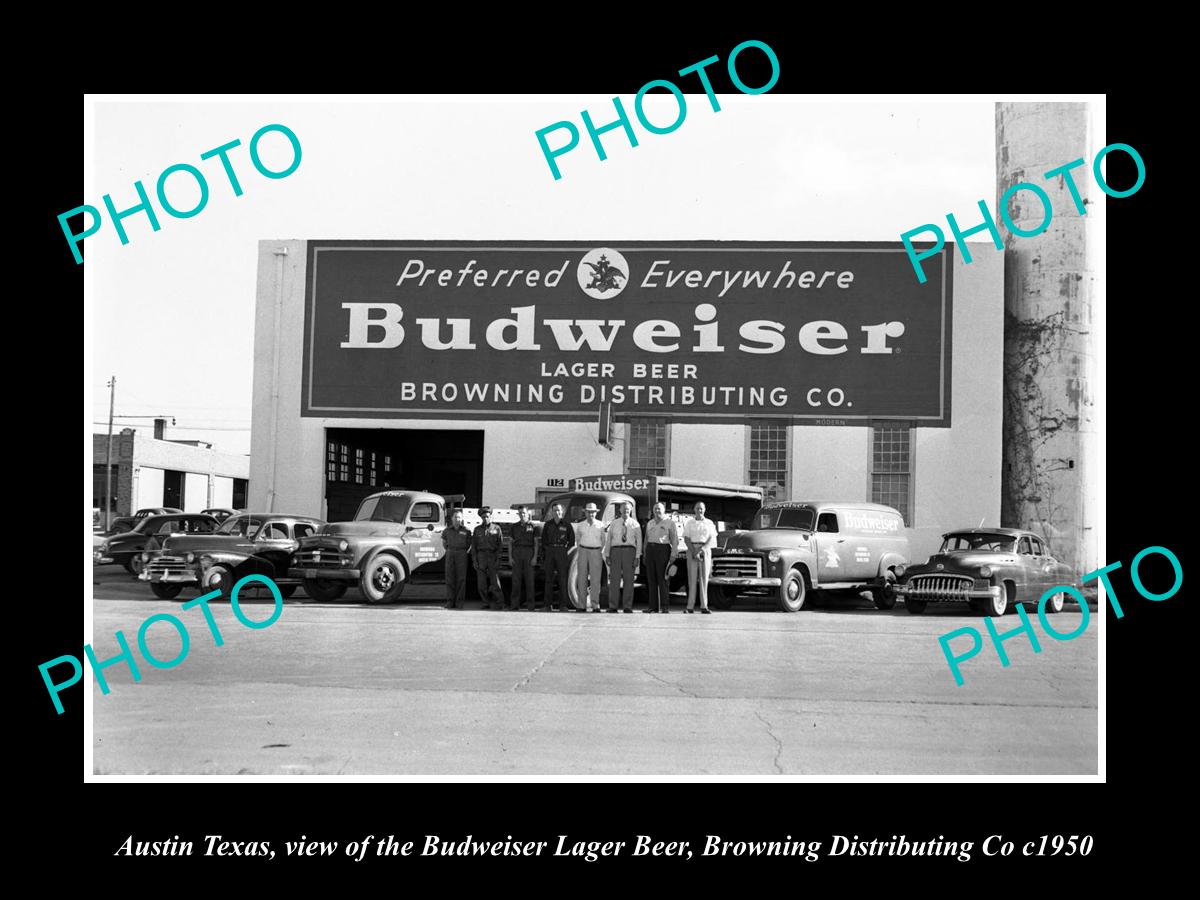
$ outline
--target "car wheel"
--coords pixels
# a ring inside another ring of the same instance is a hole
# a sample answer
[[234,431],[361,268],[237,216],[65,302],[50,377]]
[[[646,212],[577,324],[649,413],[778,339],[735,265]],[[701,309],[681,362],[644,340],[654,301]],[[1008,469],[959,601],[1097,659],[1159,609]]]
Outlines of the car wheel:
[[309,597],[315,600],[331,602],[340,599],[345,593],[347,589],[347,582],[328,579],[304,579],[303,584],[304,590]]
[[927,605],[927,601],[911,598],[905,598],[905,609],[911,614],[920,614],[924,612]]
[[890,569],[885,572],[883,585],[872,588],[872,598],[877,609],[884,610],[894,609],[896,602],[895,588],[896,580],[895,571]]
[[1060,591],[1050,596],[1045,605],[1045,609],[1046,613],[1053,614],[1061,613],[1065,605],[1066,593]]
[[738,595],[738,591],[736,587],[720,585],[708,585],[708,605],[713,608],[723,610],[727,610],[733,607],[735,600]]
[[160,599],[169,600],[176,598],[182,591],[183,585],[164,582],[150,583],[153,594]]
[[1000,595],[989,598],[982,601],[982,615],[990,617],[999,617],[1004,615],[1009,606],[1007,582],[1002,588]]
[[230,567],[222,564],[217,564],[206,569],[202,576],[201,583],[202,591],[206,593],[219,590],[224,598],[228,599],[234,583],[233,572]]
[[141,557],[141,552],[133,554],[123,563],[124,567],[131,575],[138,576],[143,571],[144,567]]
[[781,610],[788,612],[798,612],[804,608],[807,590],[804,577],[800,571],[793,569],[787,572],[779,589],[779,602]]
[[373,559],[364,569],[360,578],[360,591],[369,603],[382,604],[396,602],[403,592],[406,585],[406,573],[403,565],[397,557],[389,554],[382,554]]

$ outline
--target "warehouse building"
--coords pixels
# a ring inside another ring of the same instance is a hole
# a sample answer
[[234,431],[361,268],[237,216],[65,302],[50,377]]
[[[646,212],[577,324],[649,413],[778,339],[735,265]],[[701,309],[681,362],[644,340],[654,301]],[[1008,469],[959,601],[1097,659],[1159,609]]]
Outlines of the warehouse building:
[[[248,496],[249,457],[215,451],[210,444],[199,441],[164,440],[161,424],[155,424],[155,437],[127,428],[112,436],[111,513],[115,516],[129,515],[141,508],[156,507],[179,508],[189,513],[211,508],[246,508]],[[93,434],[93,495],[96,506],[103,512],[108,482],[108,434]]]
[[271,240],[259,242],[250,494],[251,507],[339,520],[350,517],[361,497],[390,485],[466,495],[468,505],[505,506],[551,495],[577,475],[631,473],[761,485],[773,499],[877,501],[900,508],[911,531],[915,556],[930,551],[946,529],[1000,523],[1003,317],[1003,255],[981,249],[968,266],[951,246],[923,264],[929,279],[920,284],[900,243],[666,242],[460,242]]

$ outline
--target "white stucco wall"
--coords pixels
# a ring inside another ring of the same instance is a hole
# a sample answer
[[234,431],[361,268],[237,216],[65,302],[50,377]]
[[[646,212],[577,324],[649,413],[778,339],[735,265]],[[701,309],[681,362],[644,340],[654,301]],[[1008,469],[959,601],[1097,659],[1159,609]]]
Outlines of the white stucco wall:
[[148,466],[136,466],[134,476],[135,482],[134,501],[131,507],[131,513],[141,508],[163,506],[164,470]]

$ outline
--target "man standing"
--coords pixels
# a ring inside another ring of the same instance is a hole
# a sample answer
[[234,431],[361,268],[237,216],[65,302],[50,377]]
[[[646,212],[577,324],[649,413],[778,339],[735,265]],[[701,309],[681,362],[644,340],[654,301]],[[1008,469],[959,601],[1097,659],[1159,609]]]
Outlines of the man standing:
[[702,613],[710,614],[707,604],[707,593],[708,579],[711,562],[711,548],[715,546],[717,530],[715,524],[705,517],[706,508],[704,503],[700,502],[694,506],[695,516],[684,523],[684,539],[687,545],[688,567],[688,597],[686,613],[694,613],[695,596],[698,590]]
[[503,537],[500,527],[491,522],[492,511],[490,507],[482,507],[479,511],[483,521],[473,531],[471,551],[476,571],[478,592],[483,602],[483,609],[490,610],[494,601],[496,609],[503,609],[504,599],[499,580],[498,566]]
[[[559,611],[561,603],[569,602],[568,581],[569,562],[568,561],[569,549],[575,545],[575,532],[571,525],[564,520],[562,504],[553,505],[551,518],[543,525],[541,540],[545,551],[544,572],[545,576],[544,587],[545,606],[547,610]],[[555,596],[556,585],[560,596],[556,603]]]
[[595,503],[588,503],[585,507],[585,520],[575,525],[575,536],[578,547],[577,556],[577,597],[586,602],[586,612],[600,612],[599,605],[600,582],[602,577],[603,551],[605,532],[603,525],[596,521],[597,507]]
[[511,534],[511,562],[512,568],[511,605],[518,610],[523,608],[525,595],[528,595],[528,611],[534,611],[536,598],[533,563],[536,551],[537,534],[535,525],[531,521],[530,508],[522,506],[519,512],[520,520],[513,528]]
[[469,554],[472,543],[472,532],[463,525],[463,514],[461,509],[454,509],[452,516],[452,524],[442,532],[442,540],[445,551],[445,575],[447,591],[446,609],[463,609],[464,603]]
[[[618,517],[607,527],[605,548],[605,561],[609,568],[609,613],[616,613],[622,606],[625,613],[632,613],[632,608],[635,574],[640,564],[641,552],[641,528],[632,513],[630,503],[620,503],[618,507]],[[620,589],[620,604],[617,596]]]
[[655,503],[653,510],[653,517],[648,521],[645,531],[644,551],[647,568],[647,576],[649,592],[649,605],[645,613],[669,613],[669,586],[667,572],[671,561],[676,553],[679,541],[678,532],[674,520],[666,517],[664,503]]

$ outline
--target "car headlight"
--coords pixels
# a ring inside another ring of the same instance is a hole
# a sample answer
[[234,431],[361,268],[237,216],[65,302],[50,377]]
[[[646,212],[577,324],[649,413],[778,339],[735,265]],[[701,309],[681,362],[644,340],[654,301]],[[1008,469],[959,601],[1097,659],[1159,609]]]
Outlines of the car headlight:
[[781,553],[777,550],[770,550],[768,554],[768,560],[773,563],[775,563],[779,561],[781,557]]
[[194,562],[195,558],[195,553],[189,551],[185,557],[186,562],[190,564]]
[[109,549],[109,545],[108,541],[102,541],[98,548],[99,552],[103,553],[107,553]]
[[906,571],[906,566],[902,564],[894,567],[894,572],[897,578],[898,579],[903,577]]
[[349,549],[349,542],[343,539],[339,542],[338,546],[340,551],[345,552]]
[[992,571],[990,566],[985,565],[980,567],[980,575],[985,578],[991,577]]
[[144,564],[150,560],[150,552],[143,552],[141,555],[141,560]]

